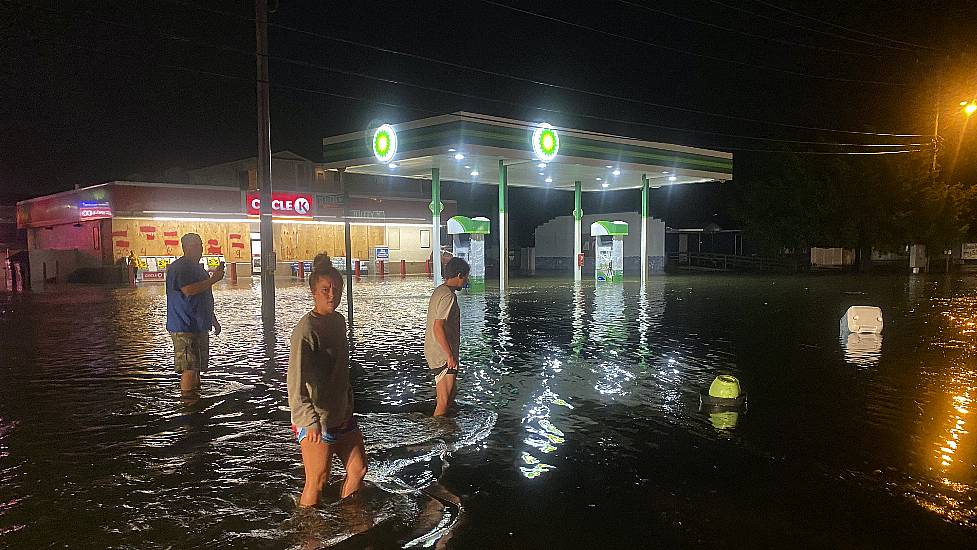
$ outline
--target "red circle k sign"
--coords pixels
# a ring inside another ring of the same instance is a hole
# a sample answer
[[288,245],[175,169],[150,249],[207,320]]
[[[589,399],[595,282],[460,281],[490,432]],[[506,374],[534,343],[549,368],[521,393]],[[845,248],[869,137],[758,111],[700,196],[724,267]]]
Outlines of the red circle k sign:
[[[312,199],[311,195],[305,194],[283,193],[273,193],[271,204],[273,216],[296,217],[312,217]],[[260,215],[260,196],[257,194],[247,194],[247,207],[249,215]]]

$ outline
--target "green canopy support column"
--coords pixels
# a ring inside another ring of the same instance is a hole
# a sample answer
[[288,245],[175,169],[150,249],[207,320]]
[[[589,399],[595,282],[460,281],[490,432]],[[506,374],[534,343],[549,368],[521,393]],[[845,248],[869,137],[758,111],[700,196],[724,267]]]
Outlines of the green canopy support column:
[[499,160],[499,232],[500,254],[500,292],[504,292],[507,285],[508,265],[508,255],[507,222],[508,215],[507,210],[507,167],[504,160]]
[[649,180],[646,174],[642,174],[642,178],[641,199],[642,197],[641,214],[640,269],[640,280],[643,286],[646,282],[648,269],[648,237],[647,233],[648,229],[649,203]]
[[574,220],[574,254],[572,260],[574,267],[574,278],[575,282],[581,282],[582,267],[579,259],[582,252],[582,217],[583,219],[581,183],[580,181],[575,181],[574,201],[575,207],[573,212]]
[[442,276],[440,232],[440,226],[442,206],[440,198],[440,172],[439,168],[432,168],[431,180],[432,190],[432,201],[430,207],[432,214],[432,234],[431,239],[432,259],[433,279],[435,288],[440,285]]

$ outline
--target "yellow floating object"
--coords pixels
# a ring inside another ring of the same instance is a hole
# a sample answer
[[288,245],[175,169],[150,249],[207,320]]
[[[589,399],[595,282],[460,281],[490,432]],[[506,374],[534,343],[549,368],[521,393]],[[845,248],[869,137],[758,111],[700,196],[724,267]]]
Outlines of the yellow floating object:
[[710,386],[708,394],[710,397],[724,399],[735,399],[739,398],[741,392],[739,382],[737,378],[731,375],[721,375],[716,377]]
[[714,413],[710,413],[710,420],[715,429],[721,430],[730,429],[735,427],[738,421],[738,412],[716,412]]

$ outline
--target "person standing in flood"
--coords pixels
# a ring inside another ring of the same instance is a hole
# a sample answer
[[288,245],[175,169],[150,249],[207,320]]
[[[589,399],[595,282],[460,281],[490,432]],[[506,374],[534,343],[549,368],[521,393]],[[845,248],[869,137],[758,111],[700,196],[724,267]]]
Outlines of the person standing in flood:
[[184,255],[169,265],[166,272],[167,328],[173,342],[175,370],[181,377],[181,391],[184,396],[191,396],[200,392],[200,373],[207,370],[209,359],[209,332],[213,329],[216,336],[220,334],[221,326],[214,312],[214,301],[212,286],[224,278],[223,264],[210,275],[199,262],[203,253],[202,240],[198,234],[188,233],[181,238],[181,244]]
[[430,298],[424,344],[425,358],[434,377],[436,388],[436,407],[433,416],[445,416],[454,405],[456,390],[455,384],[459,366],[460,352],[460,309],[457,302],[456,291],[464,287],[469,275],[470,267],[466,261],[455,256],[449,260],[443,269],[444,283],[437,287]]
[[291,414],[292,430],[300,446],[305,473],[305,483],[300,500],[300,506],[315,506],[328,481],[333,453],[339,457],[347,471],[341,494],[343,499],[359,490],[367,470],[367,463],[363,439],[353,414],[353,393],[351,388],[345,317],[336,310],[341,301],[344,285],[342,275],[332,264],[328,254],[319,254],[315,258],[309,280],[314,309],[301,318],[291,334],[287,382],[288,402]]

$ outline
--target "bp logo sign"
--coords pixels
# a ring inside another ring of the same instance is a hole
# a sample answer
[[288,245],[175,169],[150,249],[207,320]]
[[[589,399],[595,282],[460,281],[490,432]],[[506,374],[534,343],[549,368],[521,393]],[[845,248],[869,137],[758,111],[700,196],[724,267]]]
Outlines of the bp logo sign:
[[383,124],[375,130],[373,135],[372,146],[374,156],[380,163],[388,163],[392,161],[397,151],[397,136],[393,127],[388,124]]
[[537,158],[544,162],[548,162],[554,159],[558,153],[560,145],[558,133],[555,128],[546,123],[541,123],[534,131],[532,137],[532,144],[533,150]]

